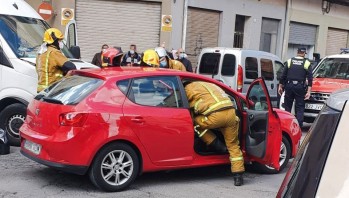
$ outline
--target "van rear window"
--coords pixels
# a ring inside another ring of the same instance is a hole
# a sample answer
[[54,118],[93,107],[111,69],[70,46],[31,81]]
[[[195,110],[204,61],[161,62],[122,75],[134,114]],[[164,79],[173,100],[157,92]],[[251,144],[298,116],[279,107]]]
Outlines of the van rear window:
[[68,76],[57,82],[41,92],[34,98],[38,100],[42,100],[46,102],[62,104],[67,105],[73,105],[77,104],[90,94],[90,93],[96,89],[102,84],[103,80],[95,78],[88,77],[84,76],[75,75],[71,76]]
[[203,54],[200,62],[199,69],[199,73],[202,74],[211,74],[217,75],[218,73],[219,65],[221,54],[217,53],[207,53]]
[[227,76],[234,76],[235,74],[235,69],[236,59],[235,55],[229,54],[225,54],[223,60],[222,68],[221,73],[222,75]]

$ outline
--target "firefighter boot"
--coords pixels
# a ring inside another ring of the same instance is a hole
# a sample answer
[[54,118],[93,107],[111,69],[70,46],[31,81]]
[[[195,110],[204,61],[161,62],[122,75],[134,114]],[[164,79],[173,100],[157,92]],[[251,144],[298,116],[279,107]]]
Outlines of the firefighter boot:
[[233,176],[234,180],[234,184],[235,186],[239,186],[243,185],[243,180],[242,173],[234,173]]
[[227,153],[227,149],[226,145],[221,142],[217,137],[212,143],[208,145],[208,147],[210,151],[214,151],[220,153]]

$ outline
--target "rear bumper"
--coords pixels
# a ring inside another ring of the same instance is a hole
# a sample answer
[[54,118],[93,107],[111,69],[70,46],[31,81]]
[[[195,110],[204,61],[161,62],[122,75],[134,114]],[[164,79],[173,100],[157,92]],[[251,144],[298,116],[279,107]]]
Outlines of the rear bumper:
[[37,158],[29,154],[21,149],[21,154],[32,160],[44,165],[66,172],[72,173],[80,175],[85,175],[88,170],[89,167],[87,166],[81,166],[71,165],[61,164],[44,160]]

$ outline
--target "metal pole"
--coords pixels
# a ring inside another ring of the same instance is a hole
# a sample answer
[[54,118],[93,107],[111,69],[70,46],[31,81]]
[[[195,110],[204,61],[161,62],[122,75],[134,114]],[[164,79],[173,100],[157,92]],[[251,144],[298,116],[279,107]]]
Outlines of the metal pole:
[[183,21],[183,25],[182,40],[181,48],[185,51],[186,43],[186,37],[187,25],[187,21],[188,5],[188,0],[184,0],[184,6]]

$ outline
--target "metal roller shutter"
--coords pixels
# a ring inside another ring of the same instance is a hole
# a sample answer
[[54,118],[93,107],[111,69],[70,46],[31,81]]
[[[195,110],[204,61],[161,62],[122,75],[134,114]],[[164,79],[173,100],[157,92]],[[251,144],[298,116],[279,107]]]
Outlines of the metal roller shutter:
[[159,47],[161,11],[161,3],[153,2],[132,1],[110,0],[95,0],[91,1],[81,0],[76,0],[76,16],[78,31],[78,39],[81,50],[82,60],[91,61],[95,53],[100,51],[102,44],[106,43],[110,46],[120,46],[124,52],[128,52],[130,44],[136,44],[138,53],[150,48]]
[[307,24],[292,22],[290,24],[289,42],[290,44],[309,45],[315,45],[316,41],[317,26]]
[[329,55],[336,54],[340,53],[340,48],[346,48],[348,45],[348,32],[347,30],[343,30],[330,28],[329,27],[327,36],[326,55]]
[[195,8],[188,8],[187,24],[186,41],[186,48],[185,50],[188,55],[188,59],[192,62],[193,67],[196,67],[198,61],[197,59],[200,52],[202,48],[209,47],[214,47],[218,46],[219,27],[220,21],[220,12],[214,11]]

